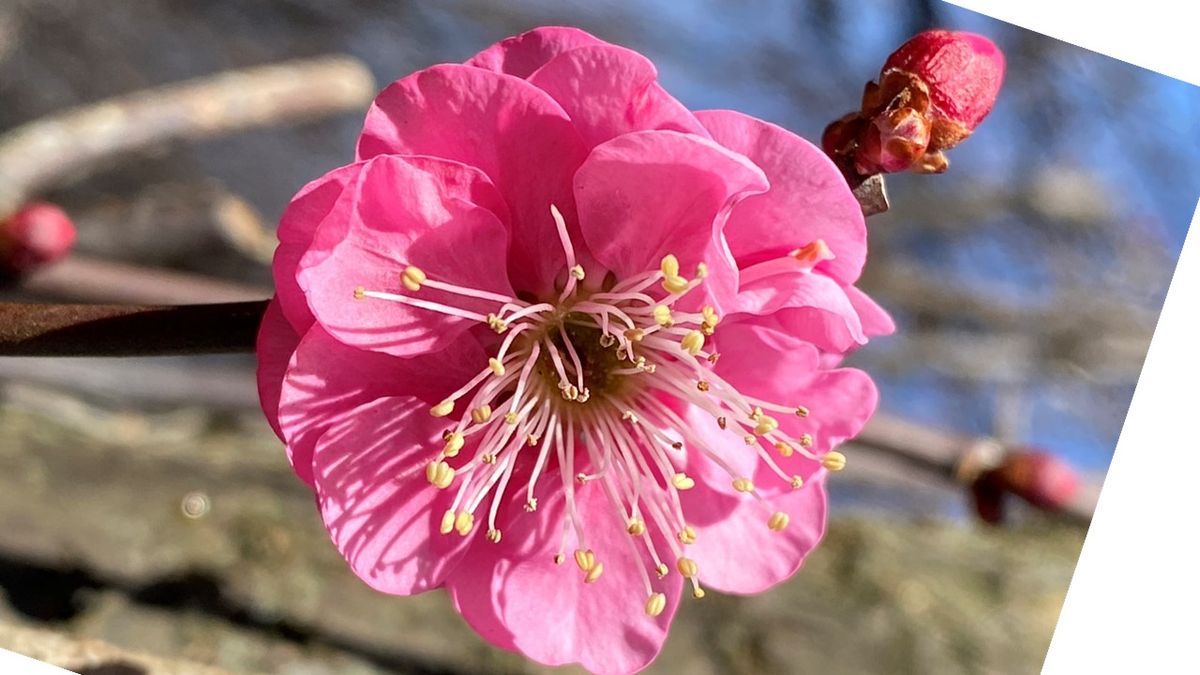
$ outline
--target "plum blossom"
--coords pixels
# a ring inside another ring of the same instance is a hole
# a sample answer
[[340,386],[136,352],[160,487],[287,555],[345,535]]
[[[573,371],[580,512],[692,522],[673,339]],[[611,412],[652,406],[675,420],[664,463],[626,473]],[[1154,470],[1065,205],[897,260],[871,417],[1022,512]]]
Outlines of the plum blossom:
[[887,315],[854,286],[867,256],[862,211],[835,166],[817,147],[779,127],[733,111],[691,112],[664,90],[647,58],[572,28],[551,27],[504,40],[463,63],[432,66],[387,86],[369,110],[354,161],[301,188],[281,218],[274,270],[277,292],[261,327],[259,382],[262,405],[300,479],[312,488],[328,534],[355,574],[378,591],[404,596],[443,587],[464,619],[486,640],[545,664],[578,663],[597,673],[634,672],[655,658],[683,595],[760,592],[793,575],[825,532],[826,476],[846,463],[835,447],[858,432],[876,407],[877,391],[865,372],[828,365],[893,326]]

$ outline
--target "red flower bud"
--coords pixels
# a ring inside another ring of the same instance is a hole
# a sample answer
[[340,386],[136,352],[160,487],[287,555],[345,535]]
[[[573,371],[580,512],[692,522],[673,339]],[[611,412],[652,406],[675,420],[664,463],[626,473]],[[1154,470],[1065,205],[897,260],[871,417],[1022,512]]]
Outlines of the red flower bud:
[[971,133],[992,109],[1003,80],[1005,60],[997,46],[985,37],[973,33],[932,30],[916,35],[889,56],[881,72],[881,81],[891,69],[912,75],[927,87],[931,105],[929,115],[935,126],[947,126],[963,134],[957,140],[939,139],[934,145],[939,149],[951,147]]
[[909,40],[890,56],[881,71],[878,83],[869,82],[865,88],[860,111],[845,116],[826,128],[822,143],[825,150],[842,168],[852,183],[872,174],[910,170],[920,173],[940,173],[948,167],[948,161],[942,151],[953,147],[969,136],[992,108],[1002,81],[1005,67],[1003,54],[988,38],[969,33],[936,30],[921,33]]
[[69,216],[57,206],[46,203],[29,203],[0,224],[0,269],[15,275],[26,273],[40,266],[59,260],[70,252],[76,239],[76,230]]
[[1006,456],[1000,466],[982,473],[970,486],[977,514],[986,522],[995,524],[1003,521],[1005,513],[1004,505],[1005,497],[1011,493],[1037,508],[1049,511],[1058,511],[1068,506],[1079,487],[1079,477],[1074,469],[1054,455],[1038,450],[1018,450]]

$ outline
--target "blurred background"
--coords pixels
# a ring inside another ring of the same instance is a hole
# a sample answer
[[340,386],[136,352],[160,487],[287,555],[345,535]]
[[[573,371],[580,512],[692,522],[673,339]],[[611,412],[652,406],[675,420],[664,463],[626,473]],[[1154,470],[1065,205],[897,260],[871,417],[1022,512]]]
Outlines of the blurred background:
[[[376,80],[364,82],[355,60],[309,62],[224,86],[235,117],[238,95],[278,84],[305,91],[246,130],[171,140],[56,174],[33,195],[62,205],[78,225],[77,255],[1,292],[2,300],[118,300],[155,294],[195,301],[267,296],[273,222],[299,186],[350,159],[366,102],[375,88],[432,63],[464,60],[490,43],[539,25],[568,23],[644,53],[658,65],[662,84],[692,109],[734,108],[782,125],[815,142],[826,123],[857,107],[862,88],[896,46],[928,26],[976,31],[996,40],[1008,57],[1007,79],[994,112],[952,158],[945,176],[889,176],[892,210],[870,219],[871,255],[861,286],[894,315],[900,329],[851,357],[881,385],[883,414],[861,446],[846,449],[852,465],[832,482],[833,517],[826,542],[796,578],[764,596],[685,602],[663,655],[649,672],[1018,673],[1040,667],[1081,545],[1089,502],[1109,462],[1200,188],[1200,92],[1195,87],[937,2],[892,0],[571,2],[235,0],[0,0],[0,183],[5,183],[4,132],[69,108],[226,70],[331,54],[357,58]],[[376,595],[354,578],[328,543],[305,487],[293,478],[279,443],[257,412],[252,356],[114,359],[0,359],[0,644],[88,672],[161,672],[380,673],[532,672],[539,669],[488,646],[462,623],[439,592],[405,600]],[[980,524],[966,488],[950,479],[958,455],[981,446],[1043,448],[1081,473],[1083,494],[1068,519],[1016,508],[1002,527]],[[48,145],[24,165],[59,163],[63,152]]]

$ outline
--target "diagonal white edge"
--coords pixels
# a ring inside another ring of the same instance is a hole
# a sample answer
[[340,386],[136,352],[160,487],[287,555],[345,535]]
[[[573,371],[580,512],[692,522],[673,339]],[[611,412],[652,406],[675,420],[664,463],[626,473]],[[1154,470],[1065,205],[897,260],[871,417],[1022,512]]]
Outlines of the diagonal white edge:
[[7,675],[72,675],[72,672],[4,649],[0,649],[0,673]]
[[1200,85],[1200,42],[1197,38],[1197,26],[1200,22],[1200,8],[1194,0],[1138,0],[1132,3],[1113,0],[945,0],[951,3],[1166,75],[1196,85]]
[[[1200,544],[1195,537],[1200,519],[1200,436],[1196,429],[1200,408],[1196,385],[1200,380],[1200,233],[1200,209],[1198,205],[1111,465],[1042,671],[1046,675],[1074,675],[1078,673],[1163,673],[1200,672],[1196,655],[1197,609],[1200,605]],[[954,4],[1194,84],[1200,84],[1200,41],[1195,0],[1140,0],[1133,2],[1062,0],[951,0]]]

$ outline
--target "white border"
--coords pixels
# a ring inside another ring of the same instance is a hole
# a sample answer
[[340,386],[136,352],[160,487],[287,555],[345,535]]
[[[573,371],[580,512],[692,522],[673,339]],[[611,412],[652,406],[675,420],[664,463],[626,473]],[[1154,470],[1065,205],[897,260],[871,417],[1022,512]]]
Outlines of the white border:
[[[1200,233],[1200,210],[1198,206],[1117,447],[1043,670],[1044,674],[1196,672],[1196,609],[1200,604],[1200,545],[1194,538],[1200,514],[1200,444],[1194,422],[1200,414],[1196,385],[1200,380]],[[954,0],[954,4],[1195,84],[1200,84],[1200,50],[1189,0],[1140,0],[1130,3],[1047,0]]]
[[9,675],[72,675],[72,672],[5,649],[0,649],[0,672]]
[[1133,2],[1119,2],[1115,0],[945,0],[951,3],[1146,68],[1200,86],[1200,43],[1197,39],[1197,13],[1187,11],[1189,6],[1196,8],[1195,0],[1137,0]]

